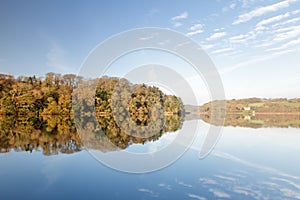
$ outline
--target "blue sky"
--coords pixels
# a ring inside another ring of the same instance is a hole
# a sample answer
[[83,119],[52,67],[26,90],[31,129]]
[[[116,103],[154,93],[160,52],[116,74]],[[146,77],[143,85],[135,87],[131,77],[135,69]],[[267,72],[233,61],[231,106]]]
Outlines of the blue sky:
[[18,75],[30,75],[35,74],[40,76],[50,71],[61,73],[77,73],[82,63],[92,49],[107,38],[120,32],[135,28],[150,27],[168,28],[177,31],[190,37],[203,47],[215,64],[222,78],[227,98],[258,97],[274,98],[279,97],[299,97],[300,73],[299,59],[300,41],[300,0],[237,0],[227,1],[223,0],[183,1],[140,1],[73,1],[69,0],[59,1],[4,1],[0,1],[0,72]]

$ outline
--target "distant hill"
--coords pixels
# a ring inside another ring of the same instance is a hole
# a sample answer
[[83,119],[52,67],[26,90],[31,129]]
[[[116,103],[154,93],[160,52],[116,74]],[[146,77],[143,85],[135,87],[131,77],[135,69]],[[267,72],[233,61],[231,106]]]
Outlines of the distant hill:
[[[198,116],[204,121],[208,123],[216,125],[231,126],[236,126],[256,128],[267,127],[289,127],[300,128],[300,98],[290,99],[282,98],[274,99],[247,98],[249,99],[238,99],[217,101],[213,101],[205,104],[198,108],[200,111]],[[226,113],[224,112],[224,108],[226,108]]]
[[[226,104],[226,111],[228,114],[245,113],[249,114],[250,113],[278,113],[276,114],[283,113],[296,113],[300,112],[300,98],[290,99],[285,98],[273,99],[250,98],[246,98],[248,99],[239,99],[215,101],[210,102],[205,104],[201,106],[200,111],[201,113],[205,113],[214,111],[215,112],[219,112],[221,108],[221,107],[216,104],[223,102]],[[217,105],[217,106],[213,106],[213,105]]]

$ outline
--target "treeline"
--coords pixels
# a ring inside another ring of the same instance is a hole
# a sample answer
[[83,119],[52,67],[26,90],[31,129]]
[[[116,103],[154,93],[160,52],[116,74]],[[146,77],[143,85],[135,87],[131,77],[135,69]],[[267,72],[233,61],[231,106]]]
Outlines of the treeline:
[[[72,106],[72,94],[75,89],[77,90],[76,95],[85,95],[85,88],[78,88],[79,83],[84,82],[83,78],[72,74],[62,75],[54,73],[47,73],[45,78],[38,78],[34,76],[26,77],[21,76],[16,78],[10,75],[0,74],[0,115],[25,115],[29,116],[58,115],[73,115]],[[181,115],[183,112],[183,106],[181,100],[174,96],[165,95],[156,87],[151,87],[144,85],[132,85],[127,80],[116,78],[104,77],[93,80],[93,81],[98,83],[96,91],[96,98],[90,102],[82,102],[82,104],[86,104],[88,108],[91,103],[96,105],[96,111],[108,113],[112,112],[112,103],[111,99],[113,93],[118,94],[131,91],[132,93],[127,101],[131,116],[135,118],[139,116],[140,118],[136,121],[141,124],[146,123],[146,119],[142,117],[148,115],[150,107],[154,104],[158,104],[163,107],[164,111],[169,113]],[[123,89],[119,84],[123,84]],[[118,85],[117,89],[114,87]],[[115,106],[120,106],[116,104]]]
[[71,117],[72,96],[72,92],[74,87],[78,84],[81,79],[75,75],[71,74],[63,75],[52,73],[47,73],[44,79],[33,76],[31,77],[25,77],[21,76],[14,79],[14,76],[1,74],[0,77],[0,114],[5,115],[12,115],[19,116],[23,115],[30,116],[34,116],[38,117],[51,114],[70,115]]
[[226,107],[226,112],[229,113],[250,113],[254,112],[263,113],[287,113],[285,112],[294,113],[299,113],[300,111],[300,98],[290,99],[285,98],[273,99],[250,98],[246,99],[237,99],[221,101],[215,101],[207,103],[201,106],[200,111],[200,112],[204,113],[205,112],[211,112],[213,111],[217,112],[221,110],[221,106],[217,106],[222,102],[225,103]]

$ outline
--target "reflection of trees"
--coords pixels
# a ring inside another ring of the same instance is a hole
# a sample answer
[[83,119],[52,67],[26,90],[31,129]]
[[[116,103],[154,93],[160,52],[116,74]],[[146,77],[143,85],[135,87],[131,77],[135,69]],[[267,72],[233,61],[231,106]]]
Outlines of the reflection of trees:
[[[291,127],[296,128],[300,128],[300,115],[280,115],[260,114],[253,116],[234,114],[236,115],[229,114],[227,115],[226,116],[224,126],[234,126],[255,128],[272,127],[277,127],[286,128]],[[219,125],[215,120],[208,115],[201,115],[201,119],[206,122],[211,124],[218,125]]]
[[0,123],[0,146],[1,152],[7,152],[11,149],[14,149],[16,151],[34,151],[42,150],[44,155],[50,155],[60,153],[72,153],[80,150],[80,140],[73,125],[69,118],[60,116],[48,118],[42,121],[37,118],[33,117],[28,118],[26,117],[20,117],[16,118],[15,116],[1,116]]
[[[85,80],[72,74],[61,76],[63,75],[52,73],[47,73],[44,79],[33,77],[24,77],[20,76],[15,80],[13,76],[0,74],[0,148],[2,152],[6,152],[13,148],[16,151],[23,151],[42,150],[45,155],[61,153],[71,153],[80,150],[82,142],[89,148],[99,149],[103,151],[110,151],[118,149],[123,149],[132,143],[139,143],[143,144],[148,141],[155,141],[165,132],[175,131],[181,128],[183,119],[182,118],[183,108],[181,100],[174,96],[164,94],[156,87],[147,86],[143,84],[139,85],[134,85],[130,83],[125,79],[111,78],[106,77],[93,80]],[[76,114],[81,113],[80,126],[80,140],[74,125],[74,112],[72,108],[72,98],[91,96],[88,87],[96,82],[97,84],[95,99],[89,98],[85,98],[73,107]],[[94,111],[90,107],[95,104],[96,121],[92,122]]]

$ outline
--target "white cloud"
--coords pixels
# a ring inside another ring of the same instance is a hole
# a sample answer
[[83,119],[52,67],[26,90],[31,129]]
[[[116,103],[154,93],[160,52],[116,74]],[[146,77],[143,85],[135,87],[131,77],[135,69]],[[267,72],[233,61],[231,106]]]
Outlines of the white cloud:
[[[263,20],[258,23],[257,22],[256,29],[261,29],[261,28],[266,25],[276,22],[289,17],[293,15],[298,14],[300,11],[300,10],[295,10],[295,11],[284,13],[286,14],[282,14],[266,19]],[[285,24],[287,23],[282,22]],[[290,23],[292,22],[287,22]]]
[[270,173],[277,174],[277,175],[290,178],[300,180],[300,177],[298,176],[293,175],[289,174],[286,173],[278,170],[274,168],[269,167],[262,165],[254,163],[251,162],[243,159],[241,159],[235,156],[228,153],[218,151],[214,151],[213,155],[217,156],[218,157],[226,159],[237,162],[238,163],[251,167],[258,169],[258,170]]
[[228,198],[232,197],[228,194],[224,192],[217,189],[215,189],[211,188],[210,190],[209,188],[209,192],[213,193],[214,196],[218,198]]
[[159,193],[157,193],[149,189],[141,188],[137,190],[140,192],[142,192],[150,194],[152,197],[158,197],[159,195]]
[[264,47],[268,47],[274,45],[274,43],[275,42],[271,41],[267,40],[269,41],[262,41],[258,44],[253,47],[259,47],[257,48]]
[[294,40],[289,41],[291,42],[286,43],[279,47],[275,48],[267,49],[267,51],[273,51],[284,50],[286,49],[297,45],[300,44],[300,38],[298,38]]
[[247,40],[253,38],[248,34],[241,34],[239,35],[230,37],[229,40],[231,43],[243,43],[247,41]]
[[213,179],[207,178],[199,178],[199,182],[204,185],[216,185],[217,183],[217,181]]
[[177,28],[183,25],[184,24],[180,22],[176,22],[172,24],[174,25],[173,26]]
[[228,7],[225,7],[221,10],[224,12],[230,11],[229,10],[229,9],[233,10],[236,6],[236,4],[235,3],[231,3]]
[[273,52],[273,56],[277,56],[289,53],[296,51],[291,49],[285,49],[287,50],[278,51],[274,53]]
[[220,175],[213,175],[216,177],[220,179],[222,179],[226,181],[229,181],[234,182],[238,180],[232,177]]
[[249,196],[252,194],[248,191],[243,189],[238,188],[234,188],[233,191],[235,193],[244,195]]
[[283,22],[278,23],[273,25],[272,27],[275,28],[279,26],[282,26],[287,24],[294,23],[300,21],[300,18],[299,17],[295,17],[297,18],[294,18],[287,20]]
[[219,49],[212,52],[210,53],[215,54],[226,52],[233,50],[233,48],[222,48],[224,49]]
[[235,58],[240,57],[243,52],[242,50],[238,50],[234,51],[231,51],[223,54],[221,55],[229,57],[230,55],[231,58]]
[[175,46],[175,50],[176,49],[183,46],[188,45],[190,45],[192,43],[189,41],[181,43],[180,43]]
[[295,25],[297,26],[289,26],[284,28],[276,29],[272,32],[274,33],[280,33],[294,30],[299,28],[300,26],[300,25]]
[[[282,29],[277,30],[274,32],[283,32],[278,34],[277,34],[274,39],[274,41],[281,41],[289,39],[296,37],[300,37],[300,24],[299,26],[295,26],[289,27]],[[285,31],[287,32],[284,32]]]
[[195,30],[203,28],[205,25],[200,23],[198,24],[196,24],[191,27],[190,26],[190,30],[195,31]]
[[190,36],[196,35],[204,32],[203,31],[203,30],[198,30],[190,32],[189,32],[185,35]]
[[234,4],[233,2],[229,7],[232,9],[234,9],[236,6],[235,2]]
[[217,28],[212,31],[217,32],[224,30],[224,28]]
[[268,60],[273,59],[275,57],[288,53],[292,52],[294,50],[283,50],[285,51],[275,52],[273,53],[268,55],[262,56],[255,58],[247,60],[248,61],[241,62],[237,64],[230,67],[226,68],[222,70],[220,70],[220,74],[223,75],[227,73],[229,73],[238,69],[242,67],[249,66],[251,63],[252,65],[254,64],[262,62]]
[[207,199],[198,195],[189,193],[188,196],[190,198],[200,200],[205,200]]
[[212,44],[201,44],[201,47],[206,50],[210,49],[216,46]]
[[256,27],[259,27],[272,23],[282,20],[282,19],[290,17],[290,13],[287,13],[283,14],[273,17],[266,19],[263,20],[258,23],[257,23]]
[[276,180],[288,183],[289,184],[296,188],[300,191],[300,184],[299,184],[295,182],[285,178],[271,177],[272,180]]
[[211,36],[206,39],[210,41],[211,40],[213,40],[218,39],[226,35],[228,33],[224,32],[218,32],[211,35]]
[[274,12],[283,8],[289,7],[292,3],[299,1],[300,0],[286,0],[270,5],[257,8],[247,13],[242,14],[238,16],[238,20],[237,18],[233,23],[233,25],[243,23],[248,21],[255,17],[257,17],[265,14],[270,12]]
[[178,181],[180,180],[175,179],[175,181],[178,185],[182,185],[182,186],[191,188],[194,187],[190,184],[187,184],[182,181]]
[[164,188],[168,190],[172,190],[172,186],[164,183],[160,183],[159,185],[158,183],[158,186]]
[[242,3],[242,7],[244,8],[249,6],[254,2],[258,0],[237,0]]
[[141,37],[137,39],[141,41],[145,41],[155,38],[153,36],[150,36],[146,37]]
[[180,15],[172,17],[171,19],[174,20],[179,20],[188,18],[188,13],[186,12],[181,13]]

